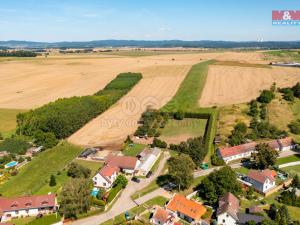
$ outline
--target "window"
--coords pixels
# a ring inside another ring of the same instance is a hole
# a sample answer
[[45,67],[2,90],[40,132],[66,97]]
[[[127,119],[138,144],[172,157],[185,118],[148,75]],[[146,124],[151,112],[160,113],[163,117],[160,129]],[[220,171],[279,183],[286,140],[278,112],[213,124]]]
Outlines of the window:
[[106,183],[103,183],[103,186],[106,186]]
[[19,211],[15,211],[15,214],[19,214]]
[[225,219],[223,219],[223,223],[225,223]]

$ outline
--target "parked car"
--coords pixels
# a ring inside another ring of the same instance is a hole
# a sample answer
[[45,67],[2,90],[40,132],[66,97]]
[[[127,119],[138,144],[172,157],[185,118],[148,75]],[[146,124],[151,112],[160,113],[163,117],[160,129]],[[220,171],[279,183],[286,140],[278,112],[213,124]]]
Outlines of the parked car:
[[138,177],[134,177],[131,179],[133,182],[140,183],[140,179],[136,178]]
[[146,178],[148,178],[152,176],[152,171],[150,171],[146,174]]

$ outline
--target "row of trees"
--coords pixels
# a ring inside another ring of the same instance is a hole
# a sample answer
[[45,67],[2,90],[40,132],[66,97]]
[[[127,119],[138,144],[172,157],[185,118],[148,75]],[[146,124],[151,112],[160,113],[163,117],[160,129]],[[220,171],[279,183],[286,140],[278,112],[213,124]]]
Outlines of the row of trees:
[[125,94],[142,78],[142,74],[125,73],[127,74],[120,74],[102,90],[92,96],[74,97],[61,99],[43,106],[37,109],[17,115],[17,133],[33,137],[36,143],[38,143],[47,147],[51,147],[57,143],[57,139],[66,138],[79,129],[93,118],[97,116],[106,110],[117,101]]
[[5,51],[0,51],[0,57],[36,57],[37,55],[37,53],[30,51],[19,50],[17,51],[9,51],[3,50]]
[[0,142],[0,151],[6,151],[9,153],[15,154],[24,155],[29,147],[31,147],[31,146],[28,142],[25,137],[20,136],[16,136],[16,137],[7,138]]

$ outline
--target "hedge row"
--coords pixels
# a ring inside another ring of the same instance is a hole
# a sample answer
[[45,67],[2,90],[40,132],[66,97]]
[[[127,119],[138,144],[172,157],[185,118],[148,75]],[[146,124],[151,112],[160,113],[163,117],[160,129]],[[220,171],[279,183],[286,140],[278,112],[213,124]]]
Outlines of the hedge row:
[[128,92],[143,76],[139,73],[128,73],[124,74],[120,74],[103,89],[92,96],[75,97],[60,99],[31,111],[23,113],[17,115],[17,133],[33,137],[36,132],[49,132],[54,134],[56,138],[61,139],[69,136],[79,129],[88,122],[106,110]]
[[117,185],[110,190],[109,195],[107,199],[107,203],[110,203],[122,189],[122,185],[120,184],[118,185]]
[[0,57],[35,57],[38,55],[34,52],[30,51],[18,50],[20,51],[0,51]]

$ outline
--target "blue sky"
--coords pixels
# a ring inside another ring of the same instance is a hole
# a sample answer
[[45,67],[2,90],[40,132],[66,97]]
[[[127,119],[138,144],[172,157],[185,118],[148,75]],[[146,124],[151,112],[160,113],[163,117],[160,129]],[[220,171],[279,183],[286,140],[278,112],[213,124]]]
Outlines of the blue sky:
[[0,0],[0,40],[60,41],[82,41],[107,39],[160,40],[180,39],[185,40],[229,40],[238,41],[257,40],[261,38],[265,40],[300,40],[300,26],[291,27],[283,26],[272,26],[271,15],[272,10],[288,9],[293,10],[300,10],[300,0],[5,0]]

